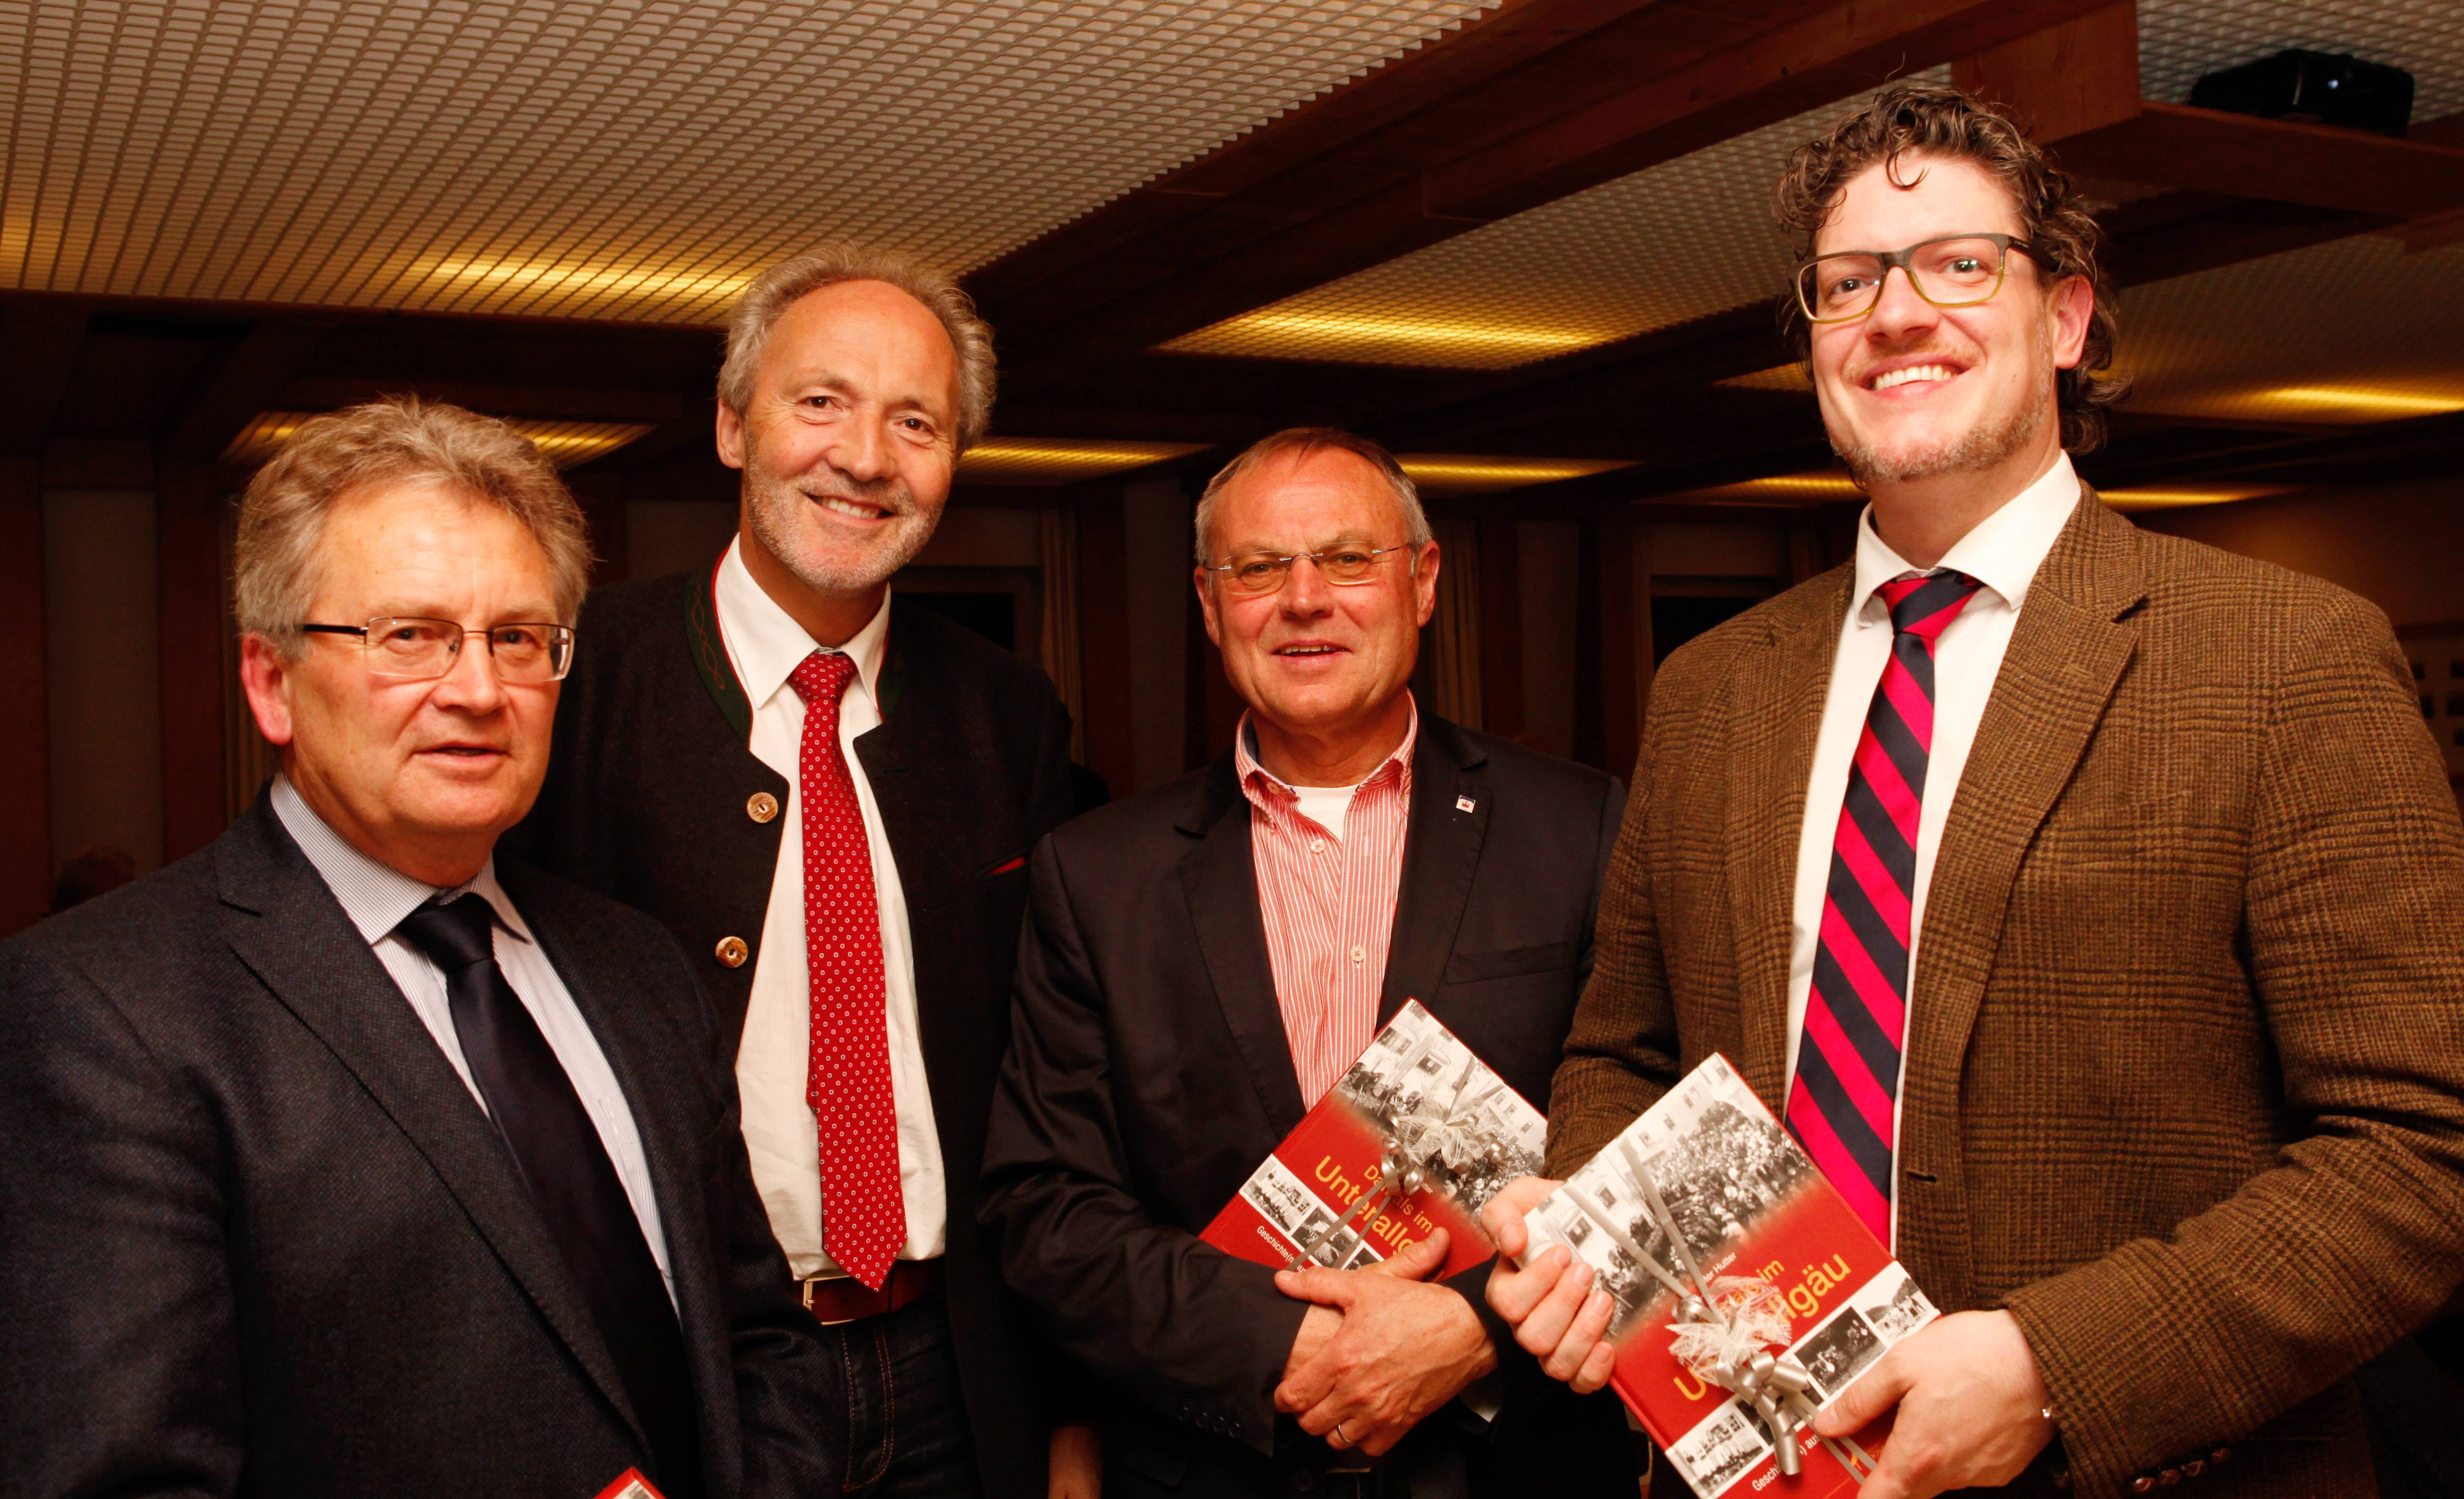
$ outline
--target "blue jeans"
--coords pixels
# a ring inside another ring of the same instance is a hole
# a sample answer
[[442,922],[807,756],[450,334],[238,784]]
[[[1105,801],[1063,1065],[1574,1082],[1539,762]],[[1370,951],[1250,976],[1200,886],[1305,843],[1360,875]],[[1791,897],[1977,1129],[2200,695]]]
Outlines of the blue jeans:
[[980,1492],[945,1304],[938,1294],[886,1314],[821,1330],[822,1341],[836,1365],[836,1385],[845,1393],[841,1409],[827,1413],[845,1462],[840,1492],[847,1499],[953,1499]]

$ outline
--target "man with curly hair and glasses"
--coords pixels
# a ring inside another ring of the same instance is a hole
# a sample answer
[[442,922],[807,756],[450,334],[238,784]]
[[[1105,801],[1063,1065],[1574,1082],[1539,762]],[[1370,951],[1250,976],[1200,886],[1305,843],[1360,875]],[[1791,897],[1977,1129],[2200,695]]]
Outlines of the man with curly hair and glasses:
[[[1550,1174],[1575,1169],[1710,1051],[1734,1060],[1833,1183],[1949,1315],[1894,1348],[1821,1417],[1819,1431],[1839,1436],[1895,1409],[1897,1424],[1863,1499],[1900,1499],[1982,1485],[2104,1496],[2189,1485],[2214,1495],[2369,1494],[2374,1481],[2350,1373],[2447,1303],[2464,1273],[2464,959],[2450,924],[2464,901],[2464,834],[2385,616],[2328,584],[2134,527],[2077,478],[2070,458],[2101,437],[2113,332],[2090,220],[2071,185],[2005,114],[1959,92],[1897,84],[1793,156],[1776,197],[1801,258],[1785,308],[1835,448],[1869,496],[1853,559],[1675,652],[1660,675],[1599,922],[1599,956],[1552,1089]],[[1606,1296],[1556,1249],[1489,1282],[1490,1299],[1550,1372],[1586,1390],[1607,1379]],[[1520,1213],[1553,1184],[1534,1178],[1492,1203],[1492,1227],[1510,1253],[1526,1245]]]

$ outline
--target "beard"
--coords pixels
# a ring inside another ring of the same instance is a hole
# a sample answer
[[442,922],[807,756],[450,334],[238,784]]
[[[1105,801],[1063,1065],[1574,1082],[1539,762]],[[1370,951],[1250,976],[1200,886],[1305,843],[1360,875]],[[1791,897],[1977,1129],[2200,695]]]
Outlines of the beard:
[[[1956,436],[1920,446],[1906,444],[1888,452],[1880,444],[1859,443],[1837,430],[1826,430],[1832,447],[1859,487],[1870,491],[1872,484],[1907,482],[1994,469],[2036,442],[2057,408],[2050,330],[2040,328],[2029,342],[2035,364],[2048,373],[2041,388],[2028,393],[2013,410],[1987,413],[1984,421]],[[1922,348],[1903,352],[1922,354],[1934,351]]]
[[1831,445],[1860,489],[1870,490],[1875,483],[1900,483],[1992,469],[2037,441],[2049,413],[2048,404],[2030,402],[1999,420],[1972,428],[1953,439],[1889,452],[1878,445],[1844,443],[1835,434]]
[[[931,538],[938,513],[927,513],[902,478],[859,481],[826,467],[798,483],[764,469],[756,451],[746,452],[744,495],[748,525],[756,541],[807,586],[824,595],[863,594],[880,585],[913,560]],[[829,556],[809,542],[800,522],[801,508],[833,497],[887,511],[880,534],[849,555]]]

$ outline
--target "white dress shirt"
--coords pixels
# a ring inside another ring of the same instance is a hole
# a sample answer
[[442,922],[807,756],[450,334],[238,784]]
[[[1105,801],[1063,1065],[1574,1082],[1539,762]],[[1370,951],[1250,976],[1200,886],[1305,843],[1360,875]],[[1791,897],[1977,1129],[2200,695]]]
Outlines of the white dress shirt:
[[287,778],[277,777],[271,793],[274,811],[375,953],[479,1106],[486,1111],[459,1041],[445,974],[396,927],[421,906],[470,892],[484,897],[495,913],[494,956],[508,983],[531,1015],[578,1094],[624,1189],[673,1302],[675,1294],[660,1214],[636,1123],[595,1034],[494,872],[493,858],[465,887],[442,892],[369,857],[341,836],[310,807]]
[[[2079,482],[2065,453],[2044,474],[1963,537],[1933,569],[1918,569],[1897,555],[1874,529],[1870,505],[1859,521],[1854,589],[1835,657],[1808,787],[1795,872],[1789,994],[1787,1076],[1793,1080],[1811,984],[1836,828],[1845,798],[1849,768],[1894,641],[1889,608],[1878,592],[1889,581],[1948,570],[1974,577],[1983,585],[1936,640],[1934,729],[1920,812],[1912,901],[1908,1003],[1912,1015],[1927,892],[1943,828],[2031,582],[2079,500]],[[1904,1072],[1894,1102],[1893,1155],[1896,1162],[1901,1104],[1905,1094]],[[1891,1199],[1894,1242],[1900,1198]]]
[[942,1255],[947,1238],[944,1173],[919,1032],[912,937],[903,890],[876,800],[855,748],[857,738],[881,724],[878,696],[890,614],[888,596],[873,618],[841,649],[821,646],[755,582],[739,556],[740,539],[721,560],[715,582],[715,613],[730,661],[752,706],[751,753],[788,783],[779,853],[737,1063],[743,1126],[754,1179],[793,1274],[803,1279],[841,1273],[824,1248],[817,1116],[808,1102],[810,1023],[801,838],[800,750],[806,708],[788,677],[816,649],[849,655],[857,668],[840,705],[838,733],[869,842],[880,920],[888,1043],[907,1231],[899,1258],[920,1260]]

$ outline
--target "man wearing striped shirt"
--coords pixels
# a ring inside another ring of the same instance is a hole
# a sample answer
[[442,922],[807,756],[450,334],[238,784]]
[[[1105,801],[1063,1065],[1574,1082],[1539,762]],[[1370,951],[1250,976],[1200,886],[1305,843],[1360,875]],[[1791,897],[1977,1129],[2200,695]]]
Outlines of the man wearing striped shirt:
[[1310,428],[1266,437],[1218,474],[1198,508],[1198,596],[1230,680],[1249,705],[1230,752],[1203,772],[1088,816],[1048,838],[1035,854],[1012,1049],[995,1103],[982,1210],[1012,1285],[1114,1396],[1105,1421],[1106,1493],[1368,1493],[1402,1485],[1414,1495],[1632,1491],[1633,1471],[1617,1409],[1547,1380],[1486,1311],[1478,1269],[1451,1284],[1421,1280],[1445,1253],[1441,1238],[1371,1269],[1279,1275],[1202,1245],[1198,1233],[1408,999],[1418,999],[1540,1108],[1591,959],[1594,907],[1624,799],[1611,779],[1421,714],[1409,689],[1419,628],[1434,611],[1440,557],[1410,480],[1381,447],[1347,433]]

